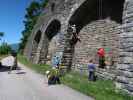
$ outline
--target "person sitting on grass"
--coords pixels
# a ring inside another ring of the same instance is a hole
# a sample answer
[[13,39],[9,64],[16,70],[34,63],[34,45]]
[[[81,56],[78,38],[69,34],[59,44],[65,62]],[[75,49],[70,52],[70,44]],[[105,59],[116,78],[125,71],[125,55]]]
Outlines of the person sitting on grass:
[[46,71],[46,73],[48,80],[48,85],[56,84],[55,83],[55,76],[53,74],[52,70],[48,71]]
[[59,73],[59,69],[54,67],[49,71],[46,71],[46,73],[48,80],[48,85],[52,85],[57,83],[60,84],[60,80],[59,76],[60,78]]
[[96,67],[96,63],[95,65],[92,58],[89,62],[88,66],[89,74],[88,79],[91,81],[96,81],[96,77],[95,73]]
[[60,81],[60,74],[59,67],[56,67],[55,70],[55,82],[58,84],[62,83]]

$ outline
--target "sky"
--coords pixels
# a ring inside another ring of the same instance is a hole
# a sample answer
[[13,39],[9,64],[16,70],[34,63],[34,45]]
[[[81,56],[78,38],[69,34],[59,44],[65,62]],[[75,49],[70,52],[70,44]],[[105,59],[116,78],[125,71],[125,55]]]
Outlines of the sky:
[[1,0],[0,7],[0,32],[4,32],[5,34],[4,38],[3,36],[3,41],[7,42],[8,44],[12,44],[20,42],[20,41],[21,36],[22,38],[21,33],[24,29],[24,25],[23,22],[26,11],[25,9],[27,8],[30,3],[31,2],[35,0]]

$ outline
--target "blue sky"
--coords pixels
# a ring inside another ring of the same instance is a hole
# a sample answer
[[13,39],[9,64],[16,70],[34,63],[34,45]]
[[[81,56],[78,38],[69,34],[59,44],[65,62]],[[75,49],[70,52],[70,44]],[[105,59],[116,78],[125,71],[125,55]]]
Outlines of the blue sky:
[[27,8],[31,1],[35,1],[33,0],[1,0],[0,7],[0,32],[4,32],[5,34],[4,38],[2,39],[4,40],[8,43],[10,44],[14,43],[18,43],[19,42],[21,37],[21,33],[24,28],[23,22],[26,11],[24,10]]

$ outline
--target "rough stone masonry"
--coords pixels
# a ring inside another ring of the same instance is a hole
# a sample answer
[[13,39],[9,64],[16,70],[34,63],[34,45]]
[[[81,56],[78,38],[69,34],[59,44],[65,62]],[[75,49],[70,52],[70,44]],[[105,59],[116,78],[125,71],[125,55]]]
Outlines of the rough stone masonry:
[[[107,67],[107,69],[102,69],[98,68],[97,73],[100,77],[116,80],[116,86],[121,88],[125,90],[129,93],[133,93],[133,35],[133,23],[132,25],[133,19],[133,1],[131,0],[92,0],[49,0],[49,1],[33,29],[32,33],[28,40],[27,44],[24,51],[24,55],[31,61],[34,63],[46,63],[50,64],[52,57],[56,55],[60,55],[62,64],[63,64],[69,68],[75,70],[85,72],[88,70],[86,65],[89,59],[93,58],[98,63],[98,59],[97,50],[101,47],[105,49],[106,53],[106,61],[110,62],[110,66]],[[76,24],[76,29],[79,37],[81,41],[79,41],[72,46],[70,43],[72,35],[72,31],[69,31],[69,26]]]
[[133,94],[133,1],[131,0],[126,0],[125,2],[123,16],[123,24],[121,28],[122,29],[122,33],[120,35],[120,46],[119,50],[120,54],[119,55],[120,61],[118,62],[117,71],[118,71],[117,74],[117,81],[116,86],[123,89],[128,92],[128,93]]

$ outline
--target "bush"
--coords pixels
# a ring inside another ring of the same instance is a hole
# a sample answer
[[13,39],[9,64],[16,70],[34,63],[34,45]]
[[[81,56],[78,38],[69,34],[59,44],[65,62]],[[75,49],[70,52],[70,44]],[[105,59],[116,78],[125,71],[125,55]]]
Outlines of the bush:
[[10,53],[11,49],[11,47],[6,43],[4,41],[0,47],[0,55],[5,55]]
[[45,74],[46,71],[51,69],[51,66],[50,65],[42,64],[38,65],[40,64],[33,64],[29,61],[28,61],[26,57],[20,54],[17,55],[19,62],[20,62],[25,65],[34,70],[38,72],[38,73]]

